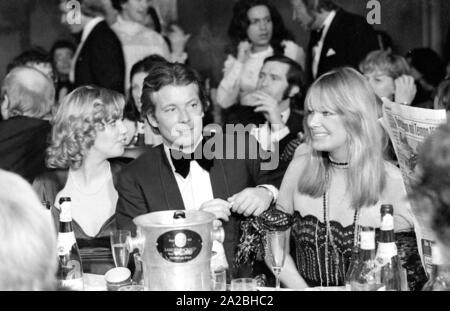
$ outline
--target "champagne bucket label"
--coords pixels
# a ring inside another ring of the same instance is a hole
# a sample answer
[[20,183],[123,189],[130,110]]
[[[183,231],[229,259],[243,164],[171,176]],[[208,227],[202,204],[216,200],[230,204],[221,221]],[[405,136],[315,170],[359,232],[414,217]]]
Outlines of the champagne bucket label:
[[136,217],[133,221],[137,227],[137,236],[129,243],[134,248],[138,248],[141,254],[145,287],[150,290],[167,291],[194,291],[211,290],[211,281],[210,266],[213,240],[224,236],[217,233],[213,227],[214,215],[208,212],[191,210],[183,210],[177,211],[171,210],[150,213]]
[[172,230],[174,231],[169,231],[160,236],[157,240],[157,248],[161,256],[165,259],[171,262],[178,263],[182,263],[190,261],[196,258],[201,251],[202,247],[202,239],[200,235],[195,232],[191,230]]

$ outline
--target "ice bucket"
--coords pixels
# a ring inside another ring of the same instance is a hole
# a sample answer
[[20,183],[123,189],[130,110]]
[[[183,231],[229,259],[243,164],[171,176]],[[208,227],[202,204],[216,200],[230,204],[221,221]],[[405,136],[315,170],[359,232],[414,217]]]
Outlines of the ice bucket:
[[148,290],[167,291],[194,291],[211,290],[211,282],[210,263],[212,252],[212,245],[213,239],[223,243],[224,237],[223,227],[214,228],[213,223],[215,216],[209,212],[190,210],[170,210],[150,213],[136,217],[133,221],[137,227],[137,237],[128,239],[128,246],[129,250],[139,249],[142,258],[144,281],[144,285]]

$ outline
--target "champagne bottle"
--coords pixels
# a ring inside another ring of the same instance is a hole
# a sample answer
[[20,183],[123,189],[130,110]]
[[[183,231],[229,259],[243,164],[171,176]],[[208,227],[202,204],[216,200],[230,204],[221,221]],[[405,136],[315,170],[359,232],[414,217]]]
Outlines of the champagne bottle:
[[445,263],[445,261],[443,258],[439,244],[434,243],[432,246],[432,271],[430,277],[428,281],[424,286],[422,290],[425,291],[450,291],[450,267],[449,263]]
[[376,263],[380,271],[380,279],[386,290],[396,291],[400,291],[403,289],[407,289],[402,284],[402,276],[401,278],[402,268],[395,241],[394,228],[393,206],[389,204],[383,204],[380,209],[381,217],[380,237],[376,257]]
[[380,285],[380,279],[379,270],[376,269],[375,256],[375,229],[372,227],[361,227],[360,236],[360,247],[359,260],[355,266],[355,269],[350,278],[350,287],[352,291],[374,291],[379,289]]
[[59,258],[57,276],[58,282],[58,286],[60,289],[71,290],[83,290],[84,286],[83,281],[83,276],[82,263],[73,228],[71,212],[71,201],[70,197],[61,197],[59,201],[60,209],[59,230],[57,242],[57,249]]

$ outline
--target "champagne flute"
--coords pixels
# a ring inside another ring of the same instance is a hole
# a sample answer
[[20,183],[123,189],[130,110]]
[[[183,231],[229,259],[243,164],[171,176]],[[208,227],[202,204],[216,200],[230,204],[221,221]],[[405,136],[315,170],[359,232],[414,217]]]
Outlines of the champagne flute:
[[288,239],[288,231],[266,231],[267,247],[267,254],[269,257],[270,262],[276,278],[276,291],[279,291],[280,287],[280,276],[281,270],[284,265],[285,260],[286,256]]
[[129,251],[127,247],[127,239],[131,238],[131,232],[128,230],[115,230],[110,233],[111,248],[114,260],[116,267],[127,267],[129,258]]

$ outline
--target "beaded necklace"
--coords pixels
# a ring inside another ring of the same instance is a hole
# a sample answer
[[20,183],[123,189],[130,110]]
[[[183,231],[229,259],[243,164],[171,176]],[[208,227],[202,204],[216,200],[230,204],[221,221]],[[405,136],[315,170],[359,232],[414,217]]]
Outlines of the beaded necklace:
[[[324,222],[326,226],[325,243],[325,266],[326,282],[326,286],[329,286],[330,283],[328,270],[330,258],[328,257],[329,251],[329,244],[331,244],[333,251],[331,258],[334,262],[335,270],[335,276],[336,282],[338,282],[340,261],[339,256],[338,249],[335,243],[331,228],[329,217],[329,191],[325,191],[323,195],[323,216]],[[359,209],[355,209],[353,220],[354,232],[354,245],[357,245],[358,229],[359,225]],[[320,281],[322,285],[323,283],[322,273],[320,266],[319,253],[317,233],[317,224],[316,227],[316,233],[315,238],[316,246],[317,260],[319,267],[319,271]],[[334,162],[329,160],[331,165],[340,168],[348,168],[348,163],[344,163]],[[327,170],[326,177],[326,183],[328,189],[330,185],[329,173]]]

